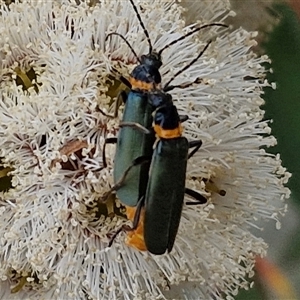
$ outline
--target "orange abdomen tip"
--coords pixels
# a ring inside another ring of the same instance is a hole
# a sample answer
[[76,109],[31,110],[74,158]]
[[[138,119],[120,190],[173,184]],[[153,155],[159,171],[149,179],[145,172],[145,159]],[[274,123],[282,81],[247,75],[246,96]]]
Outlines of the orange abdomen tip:
[[[138,226],[134,231],[129,231],[128,233],[125,241],[126,245],[130,246],[140,251],[147,251],[147,248],[145,244],[144,237],[144,209],[142,209]],[[133,220],[136,211],[136,207],[128,207],[127,205],[126,209],[126,213],[127,217],[129,220]]]

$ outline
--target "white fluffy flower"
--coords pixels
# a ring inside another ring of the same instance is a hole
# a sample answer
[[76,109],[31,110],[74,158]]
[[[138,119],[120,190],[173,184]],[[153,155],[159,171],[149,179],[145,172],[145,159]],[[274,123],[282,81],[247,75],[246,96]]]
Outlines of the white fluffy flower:
[[[201,299],[220,299],[236,294],[239,288],[248,288],[247,278],[252,276],[255,256],[266,254],[266,244],[250,232],[258,219],[277,221],[285,209],[284,201],[289,195],[289,190],[284,187],[289,177],[279,158],[265,152],[264,148],[276,144],[267,123],[262,120],[264,112],[260,109],[262,88],[270,85],[264,80],[265,70],[262,64],[269,61],[267,57],[257,57],[248,50],[255,44],[252,34],[240,29],[231,33],[220,27],[210,27],[164,51],[161,72],[164,84],[199,53],[210,39],[214,40],[202,57],[186,72],[177,77],[172,84],[186,83],[200,77],[203,81],[188,88],[172,91],[173,100],[181,114],[189,114],[189,120],[184,123],[184,135],[190,140],[201,139],[204,145],[188,163],[187,186],[196,189],[209,199],[206,205],[184,206],[178,235],[172,253],[157,256],[135,250],[124,243],[126,233],[120,234],[111,247],[107,247],[112,232],[125,222],[120,203],[113,198],[106,204],[99,204],[99,199],[113,185],[112,172],[115,146],[108,147],[107,156],[108,168],[103,168],[102,149],[105,137],[117,135],[119,119],[109,119],[101,112],[111,112],[117,88],[113,81],[112,67],[116,68],[126,76],[138,62],[123,40],[115,36],[105,43],[105,36],[110,32],[118,32],[126,37],[139,56],[148,53],[148,45],[137,18],[129,1],[103,1],[95,7],[69,2],[48,1],[40,2],[33,1],[1,6],[0,21],[1,38],[0,43],[1,68],[0,73],[1,96],[0,107],[0,155],[2,165],[11,169],[12,188],[0,194],[0,299],[119,299],[171,297],[175,290],[177,298],[187,297]],[[180,7],[170,1],[140,1],[138,7],[156,50],[190,30],[184,27]],[[201,23],[222,22],[229,13],[221,1],[207,1]],[[214,191],[217,187],[227,191],[223,198]],[[214,181],[211,187],[204,180]]]

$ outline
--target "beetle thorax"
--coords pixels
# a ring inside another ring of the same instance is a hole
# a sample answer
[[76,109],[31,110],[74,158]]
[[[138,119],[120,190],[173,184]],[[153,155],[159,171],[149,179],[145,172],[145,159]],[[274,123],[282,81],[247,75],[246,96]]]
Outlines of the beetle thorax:
[[167,104],[158,108],[154,113],[154,130],[157,136],[157,137],[165,139],[172,139],[180,137],[182,134],[182,127],[180,121],[180,120],[176,107],[172,104]]

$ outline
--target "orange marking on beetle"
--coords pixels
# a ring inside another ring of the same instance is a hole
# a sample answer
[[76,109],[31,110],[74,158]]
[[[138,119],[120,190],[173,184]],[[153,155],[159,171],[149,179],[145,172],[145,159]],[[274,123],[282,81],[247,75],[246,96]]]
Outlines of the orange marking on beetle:
[[132,86],[132,90],[138,90],[149,91],[154,89],[154,85],[153,83],[149,83],[138,80],[130,76],[129,81]]
[[177,127],[173,129],[164,129],[160,126],[158,125],[154,125],[154,129],[156,133],[159,138],[170,139],[174,138],[179,137],[182,135],[182,126],[180,125]]
[[[125,242],[127,245],[132,247],[140,251],[147,251],[147,248],[145,244],[144,237],[144,209],[142,209],[137,229],[128,232]],[[130,207],[126,206],[126,214],[128,219],[133,221],[135,215],[136,209],[136,207]]]

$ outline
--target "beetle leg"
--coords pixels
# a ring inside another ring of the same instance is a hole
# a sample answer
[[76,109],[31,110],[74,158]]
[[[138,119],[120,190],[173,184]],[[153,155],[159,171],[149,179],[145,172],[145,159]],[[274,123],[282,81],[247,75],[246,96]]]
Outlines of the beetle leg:
[[192,205],[205,204],[207,201],[207,199],[202,195],[194,190],[187,188],[185,188],[185,193],[193,198],[197,200],[198,201],[192,202],[186,202],[187,205]]
[[189,144],[189,148],[195,148],[189,153],[188,158],[188,159],[190,158],[198,151],[202,144],[202,141],[200,140],[196,140],[194,141],[190,141]]
[[118,115],[118,110],[122,103],[126,103],[127,99],[127,93],[125,91],[121,91],[118,95],[117,99],[115,103],[114,117],[115,119]]
[[133,160],[131,165],[127,168],[122,176],[119,180],[111,189],[111,191],[114,191],[119,189],[123,184],[126,179],[127,176],[131,169],[136,166],[141,165],[145,163],[149,162],[150,158],[146,156],[140,156]]
[[106,113],[101,109],[98,107],[97,110],[106,117],[110,118],[111,119],[116,118],[116,116],[115,115],[111,115]]
[[131,127],[142,132],[143,133],[147,134],[151,134],[151,130],[150,130],[138,123],[134,122],[122,122],[118,125],[121,127]]
[[188,115],[180,115],[179,117],[180,119],[180,123],[182,123],[188,120],[189,119]]
[[132,227],[129,227],[131,226],[125,224],[120,227],[113,235],[110,241],[109,242],[108,247],[112,247],[111,246],[113,242],[120,232],[125,231],[127,232],[136,230],[139,224],[141,213],[144,204],[144,200],[145,198],[143,195],[138,202],[136,208],[136,210],[132,224]]
[[102,202],[106,201],[113,191],[115,191],[122,187],[123,184],[126,179],[127,176],[131,169],[136,166],[141,165],[150,161],[151,158],[147,156],[140,156],[133,160],[131,165],[126,169],[122,176],[116,184],[115,182],[115,185],[111,187],[111,189],[103,194],[100,201]]
[[145,196],[142,196],[138,201],[136,208],[136,210],[133,221],[132,227],[130,231],[131,231],[135,230],[138,226],[139,222],[142,209],[144,205],[145,200]]
[[114,233],[109,242],[108,247],[111,247],[112,244],[115,239],[122,230],[123,232],[123,226],[125,225],[122,226]]
[[111,137],[113,138],[106,138],[103,146],[102,156],[103,166],[105,168],[107,167],[106,158],[106,144],[113,144],[117,143],[117,138],[115,137]]
[[117,99],[115,102],[115,105],[113,115],[108,114],[104,112],[101,108],[97,107],[97,110],[103,115],[108,118],[113,119],[117,117],[118,115],[118,110],[122,103],[126,103],[127,97],[127,95],[125,91],[122,91],[118,94]]

